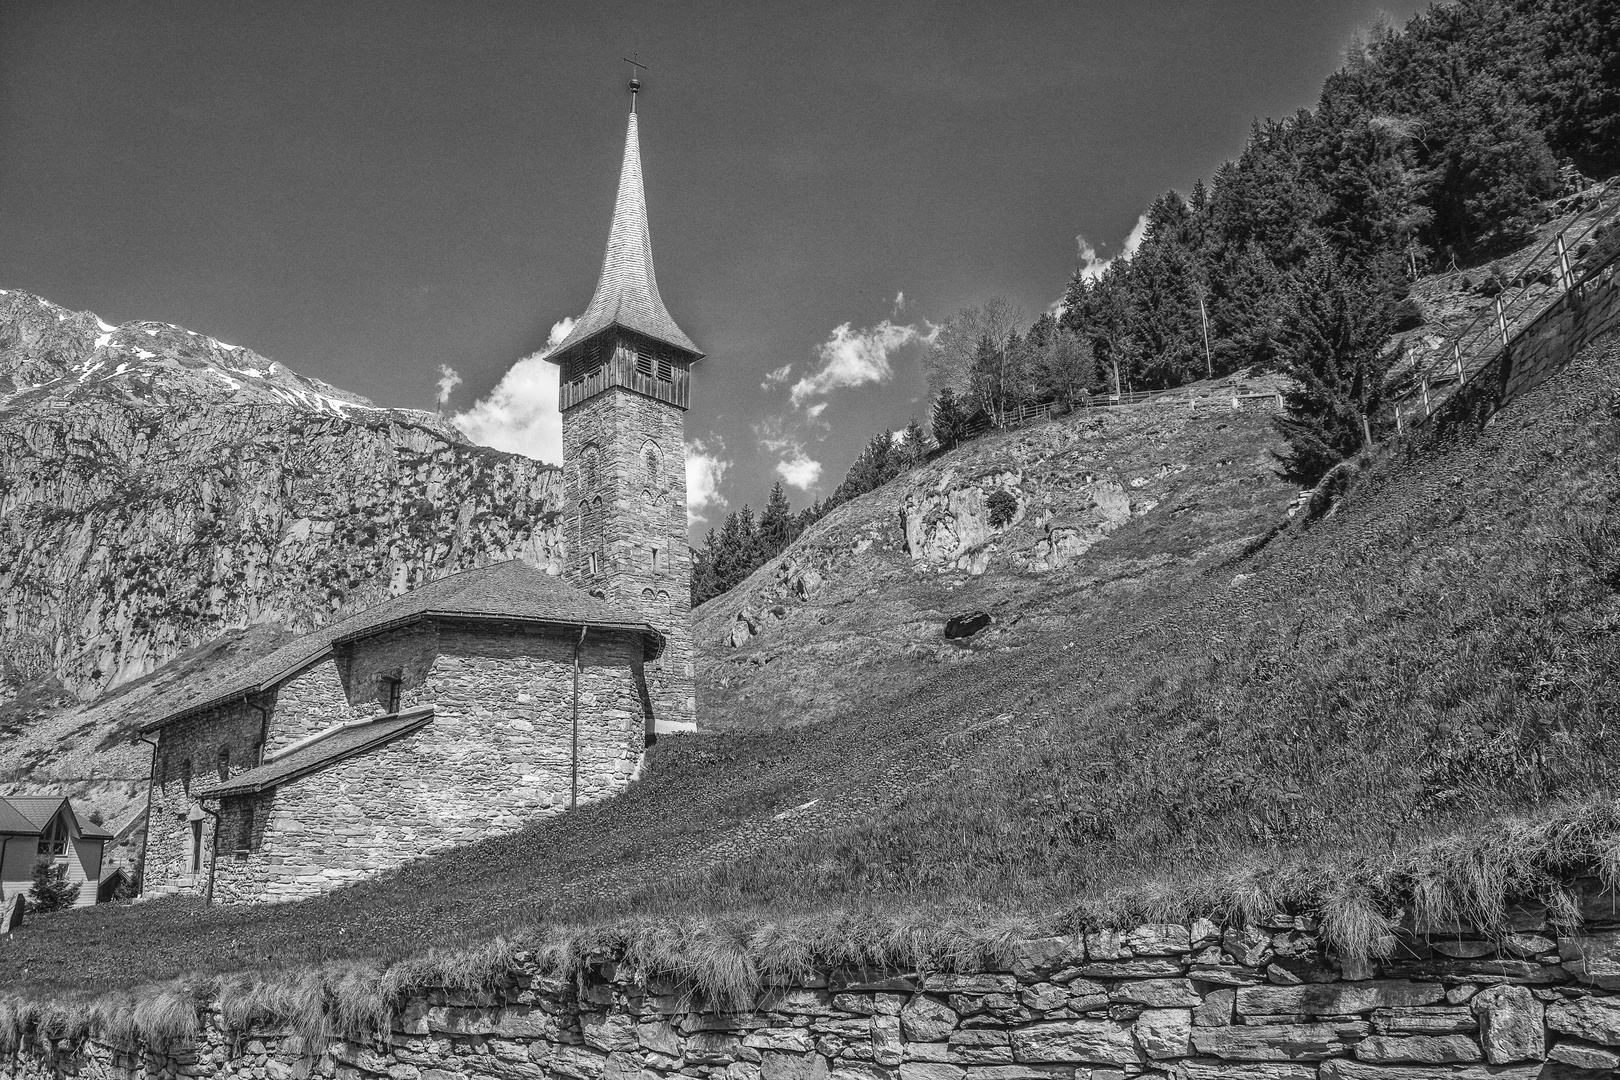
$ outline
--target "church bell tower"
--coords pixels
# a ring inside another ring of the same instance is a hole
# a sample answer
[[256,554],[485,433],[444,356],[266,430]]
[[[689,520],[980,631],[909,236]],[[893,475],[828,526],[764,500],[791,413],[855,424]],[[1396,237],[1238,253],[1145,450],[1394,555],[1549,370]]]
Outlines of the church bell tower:
[[635,98],[640,81],[631,80],[632,108],[612,221],[601,276],[589,306],[560,345],[547,358],[559,367],[570,576],[581,588],[640,611],[648,623],[667,636],[665,651],[647,672],[657,730],[695,721],[695,685],[690,618],[691,559],[687,536],[684,414],[689,402],[691,366],[704,355],[674,322],[660,297],[654,273],[641,171]]

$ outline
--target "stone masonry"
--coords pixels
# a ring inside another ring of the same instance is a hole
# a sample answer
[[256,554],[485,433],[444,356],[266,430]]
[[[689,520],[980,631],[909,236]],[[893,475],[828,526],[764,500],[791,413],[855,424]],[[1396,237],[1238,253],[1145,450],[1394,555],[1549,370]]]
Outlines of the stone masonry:
[[602,954],[574,977],[560,977],[523,952],[477,990],[424,986],[394,1002],[384,1030],[310,1047],[280,1022],[259,1020],[229,1029],[223,1003],[203,1004],[197,1039],[163,1044],[38,1037],[0,1065],[5,1080],[232,1078],[275,1080],[311,1075],[340,1080],[1007,1080],[1593,1080],[1613,1076],[1620,1062],[1620,916],[1615,894],[1586,879],[1570,890],[1588,916],[1581,931],[1556,928],[1539,905],[1515,908],[1508,929],[1488,936],[1455,926],[1402,930],[1390,957],[1372,962],[1340,960],[1325,952],[1311,917],[1282,915],[1239,927],[1200,920],[1012,942],[997,961],[945,970],[824,968],[740,1002],[710,1001],[696,990]]
[[[255,765],[264,720],[256,708],[243,702],[164,730],[164,781],[156,791],[146,874],[149,891],[200,893],[218,833],[219,853],[214,865],[214,896],[223,902],[285,900],[317,894],[436,851],[517,829],[532,819],[569,808],[573,792],[573,636],[559,629],[527,632],[431,624],[413,625],[368,639],[292,678],[271,699],[267,744],[273,752],[339,724],[382,714],[384,677],[401,679],[400,709],[432,706],[432,720],[412,733],[263,792],[221,799],[218,822],[199,808],[180,779],[180,754],[191,753],[192,772],[215,768],[221,741],[241,768]],[[640,641],[631,635],[595,631],[581,646],[578,796],[582,804],[617,792],[629,783],[643,751],[645,714],[636,679],[642,665]],[[206,731],[206,745],[187,735]]]
[[566,500],[573,509],[568,530],[572,576],[582,589],[599,591],[610,601],[633,607],[667,639],[664,654],[649,667],[648,681],[657,720],[692,721],[695,716],[695,675],[690,618],[690,551],[687,535],[683,413],[677,406],[619,387],[612,387],[563,413]]

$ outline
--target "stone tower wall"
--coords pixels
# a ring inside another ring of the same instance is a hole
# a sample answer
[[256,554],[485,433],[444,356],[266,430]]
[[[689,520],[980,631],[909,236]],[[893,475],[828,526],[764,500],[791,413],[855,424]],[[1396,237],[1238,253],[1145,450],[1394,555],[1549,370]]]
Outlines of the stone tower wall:
[[[656,722],[695,720],[695,681],[690,620],[690,552],[687,537],[683,410],[620,387],[612,387],[563,414],[563,432],[570,571],[578,585],[638,611],[668,639],[662,657],[648,666],[647,677]],[[648,450],[656,463],[649,469]]]

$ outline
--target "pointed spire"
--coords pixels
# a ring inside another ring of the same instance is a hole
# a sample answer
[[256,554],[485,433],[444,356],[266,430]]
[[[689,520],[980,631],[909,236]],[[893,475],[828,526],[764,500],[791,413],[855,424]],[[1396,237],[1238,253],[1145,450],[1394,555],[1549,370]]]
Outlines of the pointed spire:
[[589,306],[551,357],[558,359],[572,347],[616,324],[699,357],[703,354],[670,317],[659,294],[654,271],[640,163],[637,114],[631,112],[616,201],[601,277]]

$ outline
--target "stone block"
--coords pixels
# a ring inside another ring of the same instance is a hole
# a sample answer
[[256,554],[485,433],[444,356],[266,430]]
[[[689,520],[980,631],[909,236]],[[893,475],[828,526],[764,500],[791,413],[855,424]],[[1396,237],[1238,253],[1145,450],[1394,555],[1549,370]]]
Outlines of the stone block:
[[1071,1065],[1042,1065],[1015,1064],[1009,1065],[973,1066],[967,1069],[966,1080],[1077,1080],[1075,1067]]
[[1251,968],[1259,968],[1271,959],[1273,952],[1271,944],[1272,935],[1260,927],[1247,926],[1242,928],[1227,928],[1223,934],[1222,941],[1223,949],[1236,964]]
[[1239,988],[1236,994],[1236,1009],[1239,1014],[1299,1013],[1328,1016],[1369,1012],[1377,1008],[1422,1006],[1444,1001],[1445,987],[1437,983],[1424,983],[1396,980],[1376,980],[1367,982],[1301,985],[1284,987],[1260,986]]
[[1275,1025],[1239,1025],[1211,1028],[1194,1028],[1192,1032],[1193,1047],[1198,1053],[1228,1060],[1251,1061],[1319,1060],[1349,1054],[1354,1044],[1366,1036],[1370,1027],[1364,1022]]
[[1541,1064],[1517,1066],[1409,1064],[1377,1064],[1337,1058],[1325,1061],[1320,1065],[1319,1080],[1552,1080],[1542,1074]]
[[901,1027],[901,1021],[898,1016],[878,1014],[870,1018],[870,1035],[873,1061],[879,1066],[895,1066],[902,1063],[904,1043]]
[[633,1019],[625,1013],[585,1013],[580,1016],[581,1032],[586,1045],[605,1052],[633,1050],[639,1048],[639,1039]]
[[923,976],[922,990],[933,993],[954,994],[989,994],[996,993],[1015,995],[1019,989],[1018,980],[1012,975],[989,973],[936,973]]
[[1181,1008],[1148,1008],[1134,1021],[1133,1032],[1141,1051],[1150,1059],[1161,1061],[1187,1057],[1192,1053],[1191,1035],[1193,1026],[1191,1009]]
[[1590,1042],[1620,1046],[1620,1000],[1587,997],[1548,1005],[1545,1010],[1545,1023],[1548,1028],[1559,1033],[1576,1037]]
[[1136,1003],[1155,1008],[1190,1008],[1202,1004],[1202,998],[1187,978],[1165,978],[1163,979],[1124,980],[1114,985],[1108,996],[1112,1002]]
[[1178,960],[1160,957],[1146,957],[1133,959],[1087,963],[1078,967],[1076,973],[1087,978],[1100,979],[1141,979],[1174,977],[1186,974],[1186,966]]
[[1067,988],[1053,983],[1037,983],[1021,991],[1018,999],[1020,1004],[1029,1009],[1045,1012],[1066,1007],[1070,1000],[1070,994]]
[[828,1080],[829,1070],[827,1060],[820,1054],[798,1054],[780,1051],[762,1051],[761,1072],[762,1080]]
[[813,1039],[809,1031],[799,1028],[778,1028],[761,1029],[750,1032],[742,1041],[745,1046],[762,1051],[766,1050],[799,1053],[806,1053],[812,1050],[814,1046]]
[[1132,958],[1134,954],[1124,943],[1125,933],[1117,929],[1103,929],[1095,931],[1089,931],[1084,934],[1084,944],[1086,957],[1092,961],[1106,961]]
[[1193,1015],[1194,1026],[1205,1027],[1217,1027],[1230,1025],[1234,1018],[1236,989],[1222,989],[1208,993],[1194,1010]]
[[949,1061],[949,1044],[945,1042],[907,1042],[904,1046],[904,1060],[909,1061],[943,1063]]
[[1179,924],[1157,923],[1140,925],[1125,935],[1123,944],[1135,956],[1165,956],[1185,954],[1191,952],[1191,938],[1188,927]]
[[1189,951],[1196,951],[1221,942],[1221,928],[1209,918],[1200,917],[1193,920],[1189,929]]
[[1513,985],[1500,985],[1485,989],[1470,1000],[1470,1006],[1479,1026],[1479,1038],[1488,1062],[1499,1065],[1531,1060],[1540,1060],[1545,1053],[1544,1006],[1526,987]]
[[1466,960],[1439,959],[1388,964],[1385,968],[1385,973],[1399,979],[1415,978],[1424,979],[1466,979],[1487,983],[1517,982],[1531,984],[1548,984],[1568,981],[1569,976],[1560,965],[1544,965],[1531,961],[1500,959],[1486,959]]
[[1467,1034],[1477,1031],[1478,1026],[1472,1011],[1466,1007],[1434,1006],[1430,1007],[1392,1007],[1375,1009],[1372,1015],[1372,1027],[1375,1034],[1392,1036],[1423,1035]]
[[1278,1062],[1223,1062],[1216,1060],[1190,1059],[1173,1064],[1171,1075],[1177,1080],[1316,1080],[1317,1070],[1314,1065]]
[[1480,1047],[1472,1038],[1464,1035],[1426,1035],[1399,1037],[1373,1035],[1355,1044],[1354,1053],[1357,1060],[1378,1063],[1409,1062],[1435,1064],[1446,1063],[1472,1063],[1484,1060]]
[[1620,1052],[1610,1048],[1574,1040],[1561,1040],[1552,1046],[1547,1055],[1548,1059],[1577,1068],[1595,1070],[1620,1070]]
[[942,1001],[925,994],[914,995],[900,1011],[899,1015],[905,1039],[922,1042],[932,1042],[945,1040],[958,1024],[958,1014]]
[[1620,989],[1620,929],[1577,936],[1560,936],[1555,944],[1564,969],[1579,981],[1607,989]]
[[[715,1031],[701,1031],[688,1036],[683,1046],[682,1055],[689,1064],[724,1065],[738,1059],[742,1046],[742,1038],[735,1034]],[[806,1033],[805,1038],[808,1043],[809,1037]]]
[[958,1066],[942,1062],[917,1061],[902,1063],[899,1067],[899,1080],[964,1080],[966,1070]]
[[639,1044],[643,1049],[672,1057],[680,1057],[680,1039],[673,1027],[668,1021],[659,1019],[641,1023],[636,1026],[636,1034]]
[[1083,942],[1078,938],[1067,936],[1052,936],[1015,942],[1012,951],[1012,972],[1016,979],[1027,982],[1037,981],[1053,972],[1084,961],[1085,953]]
[[534,1063],[551,1073],[574,1080],[601,1080],[607,1068],[607,1054],[585,1047],[537,1043],[530,1048],[530,1056]]
[[1133,1038],[1130,1025],[1110,1020],[1077,1019],[1039,1022],[1016,1030],[1010,1035],[1014,1057],[1020,1063],[1087,1063],[1107,1065],[1137,1064],[1144,1060]]
[[771,988],[762,993],[758,1007],[760,1011],[805,1015],[833,1015],[836,1011],[832,1005],[832,995],[824,989],[809,989],[792,987]]

